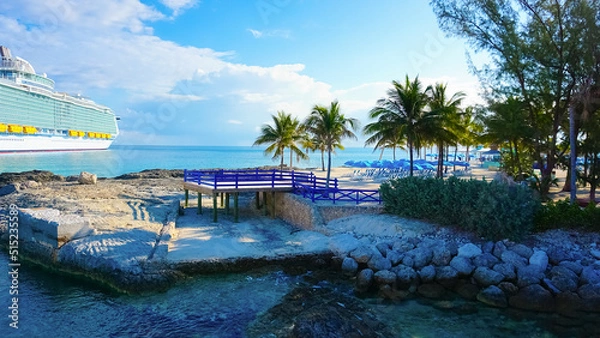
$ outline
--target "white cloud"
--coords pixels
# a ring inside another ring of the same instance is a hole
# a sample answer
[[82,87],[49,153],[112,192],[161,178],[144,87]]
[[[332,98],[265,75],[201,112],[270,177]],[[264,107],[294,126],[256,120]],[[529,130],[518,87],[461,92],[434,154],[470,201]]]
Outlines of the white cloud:
[[227,121],[227,123],[237,125],[242,125],[243,123],[244,122],[237,120],[233,120],[231,119]]
[[173,16],[177,16],[182,13],[181,12],[185,10],[193,7],[197,5],[199,1],[197,0],[161,0],[161,3],[173,11]]
[[271,37],[289,39],[291,36],[291,32],[288,30],[282,30],[278,29],[274,30],[265,30],[261,31],[248,28],[250,29],[246,29],[253,35],[253,37],[258,39],[260,38],[264,38]]

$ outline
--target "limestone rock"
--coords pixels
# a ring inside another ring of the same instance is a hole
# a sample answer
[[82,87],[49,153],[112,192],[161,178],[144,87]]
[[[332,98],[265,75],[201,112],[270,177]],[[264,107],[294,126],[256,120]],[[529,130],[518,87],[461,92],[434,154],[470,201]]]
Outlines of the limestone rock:
[[532,284],[539,284],[544,277],[543,273],[539,272],[538,267],[528,265],[530,266],[526,266],[517,268],[517,285],[521,288],[525,287]]
[[529,261],[529,265],[537,267],[540,272],[544,272],[547,269],[549,260],[547,255],[546,252],[539,250],[541,251],[536,251],[530,256]]
[[453,288],[456,284],[459,274],[457,270],[450,266],[440,267],[436,268],[436,281],[442,285],[448,288]]
[[521,309],[542,312],[552,312],[555,308],[555,301],[551,293],[538,284],[533,284],[520,289],[520,290],[516,295],[509,298],[509,304],[514,307]]
[[354,250],[361,244],[360,241],[353,236],[349,234],[338,234],[340,235],[335,235],[330,238],[329,245],[329,249],[336,255],[341,257],[345,256],[350,252]]
[[505,277],[500,273],[490,269],[486,267],[478,267],[475,271],[473,275],[474,279],[481,285],[486,286],[495,285],[501,282]]
[[491,268],[499,262],[499,261],[500,260],[490,253],[484,253],[482,254],[474,257],[473,260],[473,264],[476,266],[484,266],[490,268]]
[[563,261],[568,260],[571,258],[569,254],[563,249],[559,247],[552,247],[546,251],[549,258],[550,263],[554,265],[558,265],[559,263]]
[[582,273],[583,267],[582,265],[576,262],[570,261],[563,261],[559,263],[559,266],[563,266],[574,272],[574,273],[578,275]]
[[402,265],[398,266],[394,267],[392,271],[394,271],[397,277],[397,279],[398,283],[402,286],[407,286],[411,284],[417,278],[417,274],[413,268]]
[[404,255],[393,250],[388,250],[387,255],[386,253],[386,258],[391,262],[392,266],[395,266],[399,264],[402,260],[404,256]]
[[590,249],[590,254],[596,259],[600,260],[600,250],[596,249]]
[[58,248],[66,242],[88,236],[94,234],[94,229],[91,228],[89,219],[78,215],[62,214],[59,210],[46,208],[44,209],[26,209],[24,208],[19,210],[19,215],[20,227],[23,237],[28,240],[48,245],[54,248]]
[[372,248],[365,246],[359,246],[359,247],[352,251],[349,256],[355,260],[359,263],[367,263],[371,258],[374,254],[374,252]]
[[460,279],[455,287],[454,291],[462,297],[469,300],[473,300],[476,299],[477,295],[480,291],[480,287],[465,280]]
[[356,273],[358,269],[358,263],[353,259],[349,257],[345,257],[342,262],[342,270],[345,275],[350,276],[354,276]]
[[396,275],[394,272],[387,270],[379,270],[381,271],[377,271],[374,275],[374,278],[375,282],[379,285],[384,285],[395,284],[396,280]]
[[364,269],[359,272],[359,273],[357,277],[356,284],[356,289],[360,291],[365,291],[369,289],[373,281],[374,274],[373,270],[369,269]]
[[406,266],[413,267],[415,266],[414,260],[412,256],[410,255],[405,254],[403,258],[402,259],[402,264]]
[[37,182],[33,180],[27,180],[29,181],[22,182],[20,186],[21,189],[35,189],[40,187],[40,184]]
[[432,246],[432,258],[431,263],[437,266],[444,266],[449,264],[453,257],[457,254],[458,250],[456,245],[454,242],[446,243],[440,241],[436,245]]
[[600,284],[600,267],[593,265],[589,266],[587,266],[583,268],[581,273],[580,278],[582,284]]
[[97,176],[94,174],[92,174],[84,171],[82,172],[81,172],[79,176],[78,181],[81,184],[88,184],[95,185],[97,182]]
[[450,266],[457,270],[460,276],[467,276],[471,274],[475,268],[470,259],[465,256],[462,256],[458,255],[453,258],[450,263]]
[[410,250],[414,249],[415,245],[410,242],[406,239],[402,239],[393,243],[392,248],[394,250],[400,253],[404,253]]
[[385,270],[389,270],[392,266],[391,262],[389,260],[382,256],[378,253],[379,254],[374,254],[371,258],[367,263],[367,266],[375,271]]
[[577,290],[579,278],[576,273],[564,266],[554,266],[551,270],[549,274],[550,280],[553,286],[557,288],[561,291],[570,291],[574,292]]
[[513,251],[509,250],[507,250],[502,253],[501,257],[500,257],[503,262],[511,264],[517,268],[523,267],[528,265],[528,260]]
[[596,312],[600,312],[600,284],[585,284],[580,287],[577,292],[583,301],[583,306],[585,311]]
[[512,264],[506,263],[502,263],[494,265],[493,270],[502,274],[506,280],[515,280],[516,278],[516,273],[515,268]]
[[502,289],[507,296],[513,296],[517,294],[519,290],[519,288],[515,285],[513,283],[507,282],[502,282],[498,284],[498,286],[501,290]]
[[492,253],[494,256],[500,259],[502,254],[507,250],[506,246],[503,241],[499,241],[495,243]]
[[510,250],[525,258],[525,259],[529,259],[533,254],[534,253],[532,249],[525,245],[521,244],[516,244],[510,248]]
[[422,283],[428,283],[433,282],[436,276],[436,269],[433,265],[429,265],[424,267],[418,272],[419,276]]
[[387,254],[387,253],[391,248],[391,247],[390,243],[386,242],[381,242],[376,244],[376,248],[385,258]]
[[556,311],[562,315],[570,317],[576,317],[580,314],[576,313],[583,308],[583,304],[582,300],[576,293],[567,291],[556,295]]
[[414,262],[414,266],[417,270],[429,264],[430,263],[433,256],[432,250],[430,248],[424,247],[418,247],[412,250],[411,250],[406,253],[407,256],[412,256]]
[[508,306],[508,302],[506,296],[502,290],[498,286],[492,285],[480,291],[477,295],[477,299],[481,302],[494,307],[505,308]]
[[472,243],[467,243],[459,248],[458,251],[458,256],[462,256],[468,258],[472,258],[478,255],[482,254],[482,250],[476,245]]
[[489,242],[484,243],[482,247],[483,254],[484,253],[490,253],[490,255],[493,251],[495,243],[492,241],[487,241]]

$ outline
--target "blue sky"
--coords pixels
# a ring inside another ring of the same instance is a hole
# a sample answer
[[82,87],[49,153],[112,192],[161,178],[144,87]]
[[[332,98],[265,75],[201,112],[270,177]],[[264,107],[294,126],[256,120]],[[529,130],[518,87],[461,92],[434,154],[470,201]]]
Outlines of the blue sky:
[[[8,0],[0,3],[0,44],[9,47],[13,53],[31,62],[38,73],[45,73],[56,82],[57,91],[79,93],[111,108],[121,117],[119,144],[209,145],[251,145],[257,136],[260,126],[270,122],[270,116],[280,109],[304,119],[315,104],[327,105],[337,98],[344,114],[368,124],[367,114],[379,98],[384,97],[392,81],[418,75],[424,84],[447,83],[451,93],[460,90],[467,93],[466,105],[479,102],[477,79],[467,71],[466,55],[467,47],[462,41],[444,37],[426,0],[382,0],[376,1],[342,0],[250,0],[246,1],[196,0]],[[360,140],[348,146],[362,146],[365,137],[359,134]]]

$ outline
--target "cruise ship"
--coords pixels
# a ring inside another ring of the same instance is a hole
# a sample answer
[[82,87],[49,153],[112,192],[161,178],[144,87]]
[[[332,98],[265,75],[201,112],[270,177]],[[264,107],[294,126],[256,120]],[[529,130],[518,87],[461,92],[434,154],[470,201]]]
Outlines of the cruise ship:
[[21,58],[12,56],[10,50],[4,46],[0,46],[0,153],[13,152],[91,150],[100,150],[107,149],[117,137],[119,132],[117,123],[118,119],[110,108],[97,104],[86,98],[61,93],[54,91],[54,81],[50,79],[44,74],[37,74],[29,62]]

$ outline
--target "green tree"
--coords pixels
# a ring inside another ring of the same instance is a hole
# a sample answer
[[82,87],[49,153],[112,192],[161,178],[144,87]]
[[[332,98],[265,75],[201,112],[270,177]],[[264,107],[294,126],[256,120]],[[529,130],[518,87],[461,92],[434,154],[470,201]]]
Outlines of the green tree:
[[307,157],[298,146],[296,143],[302,139],[302,131],[300,127],[300,123],[298,119],[294,118],[282,111],[278,111],[277,115],[272,115],[273,125],[266,124],[262,126],[260,135],[255,141],[253,145],[269,144],[265,150],[266,155],[273,153],[273,160],[279,157],[281,158],[280,167],[283,171],[284,159],[284,153],[286,148],[290,148],[290,168],[292,165],[292,159],[294,153],[302,158],[306,158]]
[[459,135],[459,143],[466,147],[466,161],[468,162],[470,159],[470,148],[481,144],[481,136],[484,130],[484,124],[482,118],[482,113],[476,108],[472,106],[468,106],[464,111],[460,118],[459,122],[461,126],[462,131]]
[[429,96],[428,104],[429,109],[423,118],[422,129],[423,137],[432,140],[437,145],[438,151],[438,158],[437,177],[443,177],[444,173],[444,150],[446,146],[452,144],[457,145],[459,139],[459,135],[464,132],[460,123],[460,119],[461,111],[459,107],[465,95],[463,92],[457,92],[450,97],[446,94],[447,86],[444,84],[437,84],[428,88],[426,92]]
[[339,102],[335,101],[331,103],[329,108],[324,106],[316,105],[313,107],[312,111],[305,121],[304,125],[307,131],[321,141],[328,155],[327,173],[326,180],[326,188],[329,189],[329,184],[331,173],[331,156],[335,149],[344,149],[341,143],[343,138],[349,138],[358,139],[353,131],[357,129],[359,124],[358,120],[344,116],[340,111],[340,107]]
[[419,130],[425,108],[428,102],[428,98],[417,76],[412,82],[407,75],[403,84],[396,81],[392,81],[393,87],[387,91],[387,98],[382,98],[377,101],[377,106],[369,112],[369,118],[378,120],[370,124],[365,128],[365,132],[372,135],[367,141],[367,144],[375,144],[380,147],[379,141],[383,140],[383,144],[392,140],[406,140],[409,155],[410,169],[410,176],[413,176],[414,156],[414,150],[420,148],[421,144],[421,135]]
[[374,150],[381,149],[380,161],[382,157],[383,151],[387,148],[391,148],[393,153],[393,160],[396,160],[396,149],[399,148],[403,149],[402,145],[406,143],[405,134],[401,133],[401,127],[394,119],[392,114],[383,114],[379,116],[378,121],[367,124],[363,129],[363,133],[370,136],[365,141],[365,145],[374,145]]
[[[585,0],[562,1],[528,0],[505,1],[501,0],[430,0],[431,4],[438,18],[441,28],[452,35],[464,38],[479,50],[487,52],[493,61],[480,69],[471,68],[479,75],[492,101],[502,101],[513,96],[524,103],[527,114],[527,125],[531,126],[534,156],[539,163],[546,163],[542,170],[542,180],[549,179],[561,153],[558,147],[561,135],[568,134],[562,129],[577,82],[588,75],[598,49],[598,38],[597,29],[599,22],[600,2]],[[549,187],[544,187],[542,194],[546,195]]]

